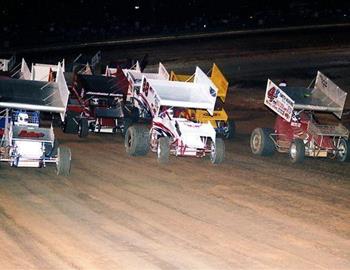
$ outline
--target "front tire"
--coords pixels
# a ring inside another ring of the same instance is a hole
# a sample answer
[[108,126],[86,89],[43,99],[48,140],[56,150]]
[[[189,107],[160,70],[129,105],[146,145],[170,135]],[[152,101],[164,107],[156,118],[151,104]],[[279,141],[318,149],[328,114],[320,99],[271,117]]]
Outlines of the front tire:
[[250,147],[253,154],[263,156],[267,156],[272,155],[275,151],[275,145],[270,136],[274,131],[273,129],[267,128],[257,128],[255,129],[254,129],[251,135],[250,142]]
[[349,151],[350,149],[350,145],[349,141],[342,138],[343,139],[340,139],[339,145],[337,150],[338,150],[336,157],[340,162],[344,162],[349,161],[350,157]]
[[169,162],[170,152],[169,138],[167,137],[160,137],[158,140],[157,154],[158,162],[162,164],[168,163]]
[[304,159],[305,155],[305,145],[302,139],[295,139],[291,144],[289,151],[289,153],[290,159],[292,163],[302,163]]
[[125,136],[124,142],[127,154],[133,156],[140,156],[145,155],[148,153],[149,149],[149,131],[147,127],[143,125],[131,125],[127,130]]
[[216,138],[215,142],[216,143],[212,142],[211,147],[211,153],[210,157],[212,164],[219,164],[223,162],[225,158],[225,145],[223,139],[219,138]]
[[57,171],[57,175],[67,176],[70,174],[71,164],[71,152],[69,148],[62,146],[64,147],[58,147],[57,152],[57,159],[56,163]]

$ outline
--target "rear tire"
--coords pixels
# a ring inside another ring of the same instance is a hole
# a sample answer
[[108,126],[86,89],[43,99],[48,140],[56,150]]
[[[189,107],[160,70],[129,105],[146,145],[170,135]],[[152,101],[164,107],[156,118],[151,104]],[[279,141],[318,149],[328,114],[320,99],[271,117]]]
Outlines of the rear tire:
[[57,154],[59,143],[57,139],[54,139],[54,142],[52,146],[51,143],[48,143],[45,147],[45,157],[55,157]]
[[234,138],[235,137],[236,129],[235,121],[231,119],[229,119],[226,124],[225,132],[224,134],[224,138],[229,140]]
[[305,145],[302,139],[295,139],[291,144],[289,151],[289,153],[290,159],[292,163],[302,163],[304,159],[305,155]]
[[71,164],[71,152],[69,148],[62,146],[64,147],[58,147],[57,152],[57,160],[56,164],[57,170],[57,175],[67,176],[70,174]]
[[157,154],[158,160],[159,163],[164,164],[169,162],[170,152],[169,138],[167,137],[160,137],[158,140]]
[[149,131],[147,127],[143,125],[133,125],[128,128],[126,132],[124,142],[127,154],[133,156],[140,156],[145,155],[148,153],[149,149]]
[[275,151],[275,145],[270,136],[274,131],[273,129],[267,128],[257,128],[255,129],[254,129],[251,135],[250,142],[250,147],[253,154],[263,156],[267,156],[272,155]]
[[216,143],[212,142],[211,149],[211,153],[210,157],[212,164],[219,164],[223,162],[225,158],[225,145],[223,139],[219,138],[216,138],[215,142]]
[[79,129],[78,124],[80,124],[76,122],[76,118],[78,117],[78,114],[74,112],[68,111],[67,110],[65,117],[65,119],[63,125],[63,132],[66,133],[77,133]]
[[340,141],[339,146],[337,150],[339,151],[336,156],[337,158],[340,162],[344,162],[349,161],[350,157],[349,151],[350,149],[350,145],[349,141],[342,138]]
[[78,136],[82,138],[87,137],[89,132],[89,128],[88,121],[86,118],[81,118],[79,121],[79,125]]

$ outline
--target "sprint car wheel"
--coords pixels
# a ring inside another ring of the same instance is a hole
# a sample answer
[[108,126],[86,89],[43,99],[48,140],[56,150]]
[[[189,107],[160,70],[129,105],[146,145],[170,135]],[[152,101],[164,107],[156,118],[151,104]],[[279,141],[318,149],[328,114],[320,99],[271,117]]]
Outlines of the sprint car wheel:
[[169,161],[170,151],[169,138],[167,137],[161,137],[158,139],[157,154],[158,162],[162,164],[170,162]]
[[339,143],[338,149],[337,149],[338,151],[336,156],[339,161],[344,162],[349,160],[350,159],[349,148],[350,150],[350,145],[349,141],[342,138]]
[[211,144],[211,152],[210,157],[212,164],[219,164],[223,162],[225,157],[225,145],[223,139],[219,138],[216,138],[215,143],[213,141]]
[[57,151],[58,149],[59,143],[57,139],[55,139],[53,145],[50,144],[52,143],[47,143],[45,146],[45,157],[53,157],[57,155]]
[[274,143],[270,137],[270,135],[274,132],[272,129],[268,128],[257,128],[255,129],[254,129],[251,135],[250,142],[250,146],[252,153],[256,155],[265,156],[271,155],[275,152],[275,147]]
[[124,138],[125,136],[127,131],[130,126],[132,125],[134,121],[133,122],[132,118],[127,117],[123,119],[123,124],[122,131],[121,133]]
[[57,162],[56,160],[57,173],[58,175],[67,176],[70,174],[71,164],[71,152],[69,148],[65,147],[58,147],[57,152]]
[[231,119],[227,121],[224,134],[224,138],[227,139],[233,139],[235,135],[236,131],[235,121]]
[[305,155],[305,145],[302,139],[295,139],[291,144],[289,151],[289,153],[290,159],[292,163],[299,163],[303,162]]
[[145,155],[148,153],[149,149],[149,131],[147,127],[143,125],[131,125],[127,130],[125,136],[124,142],[127,154],[131,155],[132,156],[138,156]]
[[88,120],[85,118],[81,118],[79,121],[79,123],[78,136],[82,138],[88,136],[89,129]]
[[67,110],[64,122],[62,128],[63,126],[63,132],[66,133],[74,133],[76,134],[79,128],[78,126],[78,122],[76,121],[76,117],[78,117],[78,114]]

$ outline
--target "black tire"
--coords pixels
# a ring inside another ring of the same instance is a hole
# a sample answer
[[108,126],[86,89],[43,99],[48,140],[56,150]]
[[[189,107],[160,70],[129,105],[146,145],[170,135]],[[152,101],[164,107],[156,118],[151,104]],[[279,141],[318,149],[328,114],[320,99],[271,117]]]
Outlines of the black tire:
[[294,139],[292,143],[291,144],[289,151],[289,156],[292,163],[302,163],[304,159],[305,155],[305,145],[302,139]]
[[65,120],[63,124],[63,132],[66,133],[75,133],[75,135],[78,131],[79,130],[78,123],[76,120],[76,118],[78,115],[77,113],[68,111],[66,113]]
[[344,162],[349,161],[350,157],[349,151],[350,149],[350,145],[349,141],[342,138],[341,137],[339,144],[338,151],[336,156],[337,158],[340,162]]
[[216,138],[215,143],[212,142],[212,147],[210,157],[212,164],[219,164],[223,162],[225,158],[225,146],[224,142],[222,138]]
[[56,160],[57,173],[58,175],[67,176],[70,174],[71,164],[71,152],[69,148],[68,147],[60,146],[62,147],[58,147],[57,154],[57,162]]
[[55,139],[53,145],[50,144],[52,143],[47,143],[45,146],[45,157],[55,157],[57,154],[57,150],[59,146],[59,143],[57,139]]
[[229,140],[234,138],[236,133],[236,128],[235,121],[231,119],[229,119],[226,124],[224,136],[224,138]]
[[254,129],[251,135],[250,142],[250,147],[253,154],[263,156],[267,156],[272,155],[275,151],[275,145],[270,136],[274,131],[273,129],[267,128],[257,128],[255,129]]
[[145,155],[148,153],[149,149],[149,131],[147,127],[143,125],[133,125],[128,128],[126,132],[124,141],[127,154],[131,155],[132,156],[140,156]]
[[79,123],[78,136],[82,138],[87,137],[89,132],[89,126],[87,118],[80,118]]
[[160,137],[158,141],[157,154],[157,159],[159,163],[164,164],[169,162],[170,152],[169,138],[167,137]]
[[123,121],[123,126],[121,132],[121,133],[124,138],[128,129],[134,122],[131,118],[127,117],[128,118],[124,118]]

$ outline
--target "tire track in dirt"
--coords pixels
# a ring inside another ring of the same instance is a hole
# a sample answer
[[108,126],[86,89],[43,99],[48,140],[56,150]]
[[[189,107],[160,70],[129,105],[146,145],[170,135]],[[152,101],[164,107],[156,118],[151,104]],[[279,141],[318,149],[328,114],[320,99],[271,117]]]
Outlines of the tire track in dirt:
[[[108,166],[108,165],[107,164],[107,166]],[[152,175],[152,172],[151,173]],[[119,177],[120,177],[120,176],[119,175]],[[134,185],[134,184],[133,183],[133,185]]]

